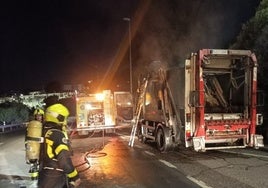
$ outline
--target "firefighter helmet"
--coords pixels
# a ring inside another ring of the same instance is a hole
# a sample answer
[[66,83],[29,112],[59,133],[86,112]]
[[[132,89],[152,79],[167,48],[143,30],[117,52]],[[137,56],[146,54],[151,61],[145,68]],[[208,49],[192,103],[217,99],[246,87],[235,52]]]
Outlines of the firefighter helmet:
[[38,115],[42,115],[43,116],[44,115],[44,111],[42,109],[38,108],[36,110],[35,108],[34,115],[34,116]]
[[54,104],[50,106],[46,109],[45,116],[45,121],[52,122],[62,125],[67,125],[67,117],[69,116],[69,112],[67,108],[63,105],[58,103],[59,104]]

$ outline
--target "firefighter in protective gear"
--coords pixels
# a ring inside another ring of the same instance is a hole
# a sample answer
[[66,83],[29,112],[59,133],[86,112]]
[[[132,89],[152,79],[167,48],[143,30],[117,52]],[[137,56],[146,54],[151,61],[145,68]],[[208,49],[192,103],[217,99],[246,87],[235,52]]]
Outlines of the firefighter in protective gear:
[[38,121],[43,122],[44,112],[42,109],[38,108],[36,110],[35,108],[34,115],[34,119]]
[[65,128],[67,124],[67,119],[69,112],[67,108],[61,104],[53,104],[46,109],[44,117],[43,134],[44,138],[44,142],[43,147],[41,153],[42,158],[41,160],[39,176],[38,183],[38,188],[61,188],[65,186],[67,176],[68,183],[72,186],[77,187],[81,181],[78,172],[73,165],[71,158],[70,148],[66,133]]

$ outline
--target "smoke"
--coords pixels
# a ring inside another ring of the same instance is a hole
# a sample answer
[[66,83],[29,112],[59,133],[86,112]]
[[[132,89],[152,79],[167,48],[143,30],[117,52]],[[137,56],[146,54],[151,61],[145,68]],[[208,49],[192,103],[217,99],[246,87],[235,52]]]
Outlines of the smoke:
[[152,1],[149,9],[138,32],[134,42],[135,48],[139,52],[135,56],[135,72],[140,73],[157,69],[159,67],[170,67],[179,65],[184,63],[184,60],[189,56],[191,52],[195,52],[199,49],[210,48],[228,48],[230,43],[234,40],[242,25],[242,23],[249,19],[253,15],[255,11],[254,7],[258,6],[258,2],[253,3],[251,0],[239,0],[235,1],[229,0],[221,0],[217,1],[211,0],[195,0],[179,1],[173,0],[167,1],[161,0],[159,1]]

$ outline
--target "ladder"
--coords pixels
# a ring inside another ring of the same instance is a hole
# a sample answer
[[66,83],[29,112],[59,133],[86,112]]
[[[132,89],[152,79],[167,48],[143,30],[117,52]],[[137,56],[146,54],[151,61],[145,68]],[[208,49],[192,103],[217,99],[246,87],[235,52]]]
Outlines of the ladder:
[[143,83],[140,87],[139,96],[137,101],[137,105],[136,107],[134,116],[132,121],[131,122],[132,128],[129,142],[129,146],[132,147],[133,147],[136,133],[137,129],[137,127],[139,120],[141,112],[144,102],[143,103],[146,90],[148,83],[148,78],[145,78],[144,81],[144,85]]

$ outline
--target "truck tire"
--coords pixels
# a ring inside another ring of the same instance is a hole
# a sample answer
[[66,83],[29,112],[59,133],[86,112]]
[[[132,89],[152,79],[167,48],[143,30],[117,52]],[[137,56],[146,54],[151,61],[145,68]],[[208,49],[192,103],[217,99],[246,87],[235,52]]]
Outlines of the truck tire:
[[166,152],[172,149],[173,147],[173,143],[172,143],[168,133],[169,133],[169,129],[167,128],[161,127],[159,128],[158,128],[156,136],[156,140],[157,148],[160,152]]

